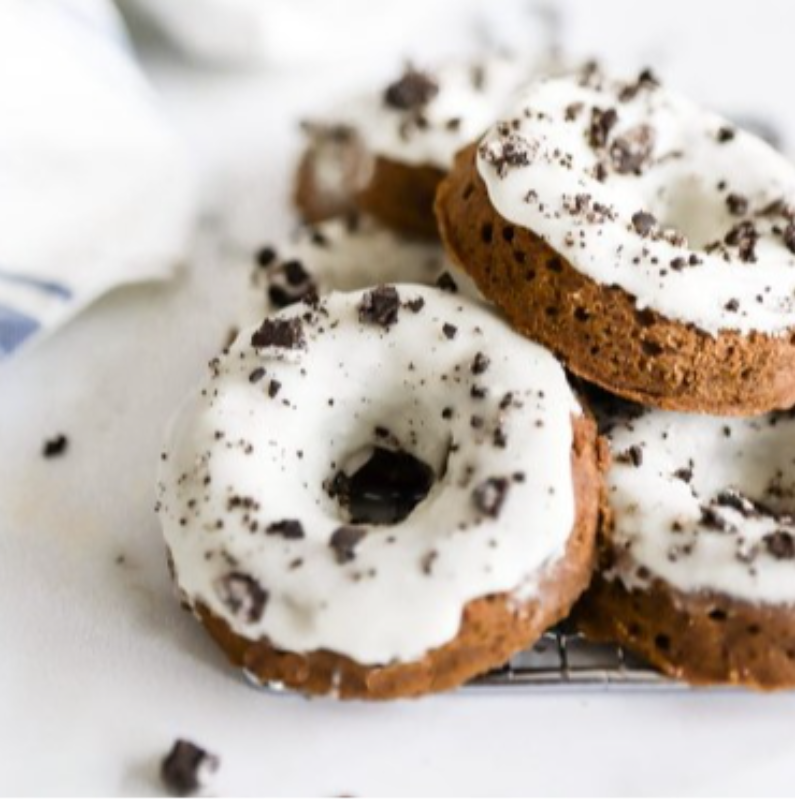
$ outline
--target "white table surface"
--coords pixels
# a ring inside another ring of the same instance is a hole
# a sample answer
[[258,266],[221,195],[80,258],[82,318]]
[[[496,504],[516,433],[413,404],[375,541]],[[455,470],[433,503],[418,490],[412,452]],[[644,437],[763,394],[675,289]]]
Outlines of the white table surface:
[[[167,286],[143,286],[114,293],[51,339],[0,369],[0,794],[158,794],[157,762],[176,736],[188,736],[223,756],[215,793],[251,795],[701,795],[780,796],[794,792],[794,697],[722,692],[608,694],[565,692],[459,694],[416,702],[374,706],[261,695],[240,680],[172,595],[153,506],[153,475],[165,419],[217,349],[236,313],[253,244],[284,234],[293,222],[286,201],[297,116],[355,80],[370,80],[359,64],[326,70],[223,75],[193,70],[151,53],[149,69],[196,160],[208,212],[201,236],[181,280]],[[749,107],[783,125],[793,138],[793,96],[791,15],[755,15],[757,5],[701,0],[691,5],[700,24],[737,5],[740,25],[713,51],[715,59],[701,59],[711,46],[699,28],[684,33],[679,50],[686,58],[653,50],[666,26],[653,19],[635,33],[623,25],[631,10],[645,5],[621,0],[605,4],[609,36],[598,37],[586,2],[574,1],[573,48],[641,60],[648,47],[661,71],[703,98],[731,108],[743,100],[727,81],[757,16],[765,39],[759,59],[748,61]],[[40,455],[43,439],[63,431],[71,441],[66,457],[46,462]],[[670,20],[688,4],[673,2]]]

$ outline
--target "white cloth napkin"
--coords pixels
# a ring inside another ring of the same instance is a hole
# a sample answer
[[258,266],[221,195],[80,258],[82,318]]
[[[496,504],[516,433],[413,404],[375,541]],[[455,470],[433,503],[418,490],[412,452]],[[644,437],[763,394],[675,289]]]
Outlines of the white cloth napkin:
[[170,276],[180,259],[191,223],[191,189],[178,144],[160,116],[155,99],[134,60],[116,10],[104,0],[3,0],[0,4],[0,359],[62,322],[107,290],[121,284]]
[[419,3],[406,0],[119,0],[122,7],[146,18],[187,55],[200,61],[237,66],[260,64],[302,64],[370,59],[372,64],[388,50],[397,53],[397,42],[403,42],[404,56],[428,58],[445,55],[454,42],[478,38],[484,45],[499,49],[541,53],[555,38],[559,22],[558,0],[505,0],[500,4],[483,0],[428,0]]

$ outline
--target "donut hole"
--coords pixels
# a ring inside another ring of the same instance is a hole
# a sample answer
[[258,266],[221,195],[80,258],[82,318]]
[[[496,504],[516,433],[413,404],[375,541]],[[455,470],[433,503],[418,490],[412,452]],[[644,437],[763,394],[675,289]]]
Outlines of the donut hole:
[[338,471],[329,482],[330,495],[337,501],[344,519],[349,523],[385,526],[398,524],[407,518],[428,495],[435,481],[435,472],[429,465],[404,450],[395,450],[376,445],[358,451],[345,460],[344,467]]
[[688,173],[672,181],[664,194],[659,198],[654,198],[650,205],[659,222],[663,227],[673,229],[685,236],[692,250],[701,251],[709,245],[724,238],[732,225],[730,217],[718,191],[712,183],[702,180],[695,174]]

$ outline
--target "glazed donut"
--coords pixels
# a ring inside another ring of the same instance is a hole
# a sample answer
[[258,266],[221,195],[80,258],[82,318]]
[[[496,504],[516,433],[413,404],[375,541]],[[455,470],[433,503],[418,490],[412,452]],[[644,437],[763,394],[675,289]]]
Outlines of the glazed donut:
[[709,417],[639,409],[617,418],[610,426],[611,465],[607,476],[609,508],[601,535],[601,565],[591,590],[581,602],[577,616],[580,628],[592,638],[613,641],[630,648],[673,677],[695,684],[741,684],[760,689],[794,687],[795,526],[794,521],[794,416],[785,412],[752,419]]
[[747,416],[794,404],[794,167],[765,143],[661,87],[648,71],[629,84],[607,79],[597,71],[585,70],[581,74],[541,81],[529,87],[512,110],[478,145],[464,149],[439,194],[437,207],[442,234],[451,255],[474,278],[482,292],[506,314],[515,328],[558,353],[571,372],[629,399],[667,409]]
[[[436,189],[450,167],[455,153],[486,130],[516,89],[545,66],[529,61],[497,56],[478,61],[451,62],[433,70],[421,70],[410,66],[384,89],[352,100],[345,113],[337,111],[338,124],[331,122],[310,129],[318,134],[310,139],[298,176],[297,201],[306,218],[320,219],[317,212],[323,192],[311,191],[312,186],[333,185],[339,176],[345,178],[339,184],[353,202],[391,228],[408,235],[437,238],[437,231],[433,208]],[[319,130],[349,131],[345,148],[327,143],[328,158],[324,158]],[[319,169],[311,172],[315,161]],[[342,158],[334,161],[337,151]],[[358,167],[354,167],[356,150]],[[311,174],[320,176],[312,181]]]
[[354,213],[310,226],[301,227],[288,242],[278,247],[266,246],[258,250],[237,328],[251,326],[265,317],[312,294],[323,295],[334,291],[347,292],[387,283],[409,283],[433,286],[439,284],[477,301],[482,299],[473,283],[465,274],[448,263],[440,244],[401,237],[366,215]]
[[505,661],[564,616],[590,581],[601,484],[594,425],[582,412],[557,361],[542,348],[518,336],[487,309],[436,288],[386,286],[292,305],[237,340],[227,354],[211,363],[211,376],[177,416],[161,461],[158,507],[175,579],[183,597],[231,659],[261,682],[275,681],[306,693],[377,699],[417,695],[451,688]]

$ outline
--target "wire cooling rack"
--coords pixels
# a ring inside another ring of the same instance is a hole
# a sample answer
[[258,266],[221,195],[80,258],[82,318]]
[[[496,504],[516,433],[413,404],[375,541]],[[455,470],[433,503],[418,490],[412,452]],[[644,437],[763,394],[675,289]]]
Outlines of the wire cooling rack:
[[555,629],[548,633],[530,650],[517,655],[505,666],[473,681],[465,690],[475,690],[566,689],[609,690],[649,689],[682,689],[683,685],[664,676],[616,646],[591,643],[567,627]]

